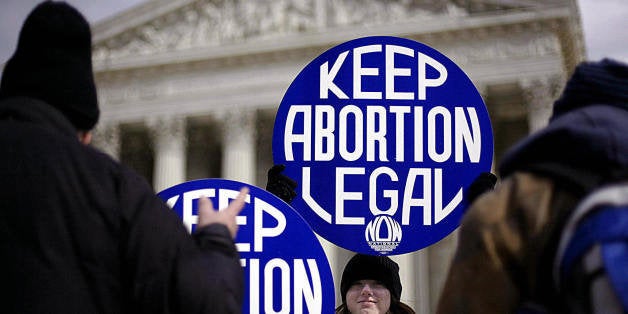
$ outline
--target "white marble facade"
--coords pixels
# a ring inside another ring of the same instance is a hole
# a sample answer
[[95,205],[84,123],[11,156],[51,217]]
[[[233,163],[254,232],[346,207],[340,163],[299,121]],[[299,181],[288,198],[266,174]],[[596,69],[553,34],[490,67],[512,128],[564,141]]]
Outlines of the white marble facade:
[[[152,182],[156,191],[188,180],[206,177],[222,177],[265,187],[266,171],[272,166],[271,143],[274,114],[289,84],[307,63],[330,47],[355,38],[376,35],[389,35],[417,40],[437,49],[459,65],[479,89],[489,109],[495,134],[496,159],[515,140],[546,125],[551,112],[551,105],[567,76],[584,55],[579,13],[575,0],[396,0],[151,0],[93,26],[94,64],[102,115],[96,130],[95,144],[113,156],[134,166]],[[415,253],[393,257],[400,263],[404,289],[402,300],[412,305],[418,313],[432,313],[455,245],[455,233],[429,248]],[[351,253],[323,240],[337,284],[343,268]]]

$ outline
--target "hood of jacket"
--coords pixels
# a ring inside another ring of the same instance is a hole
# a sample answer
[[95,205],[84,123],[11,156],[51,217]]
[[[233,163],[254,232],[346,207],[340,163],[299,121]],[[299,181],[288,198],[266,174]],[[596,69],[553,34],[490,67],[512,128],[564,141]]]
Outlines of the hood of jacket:
[[552,117],[547,127],[519,142],[506,153],[499,167],[500,176],[505,177],[517,171],[527,171],[551,177],[587,191],[604,182],[613,181],[628,177],[628,65],[613,60],[605,59],[599,62],[583,62],[576,69],[567,83],[561,96],[554,104]]

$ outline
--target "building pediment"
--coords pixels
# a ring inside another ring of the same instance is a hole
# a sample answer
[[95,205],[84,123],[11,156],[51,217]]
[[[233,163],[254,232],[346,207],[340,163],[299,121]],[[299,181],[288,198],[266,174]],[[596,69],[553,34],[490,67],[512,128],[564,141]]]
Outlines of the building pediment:
[[[413,38],[429,44],[444,40],[454,43],[461,41],[473,44],[469,39],[484,36],[488,33],[505,40],[504,33],[511,34],[523,32],[536,33],[538,29],[553,30],[560,42],[546,34],[538,34],[537,38],[528,42],[522,50],[508,40],[498,45],[512,47],[518,55],[532,49],[532,54],[563,51],[567,69],[583,56],[579,21],[571,17],[575,11],[575,0],[447,0],[201,0],[150,0],[93,26],[94,51],[94,66],[97,72],[190,63],[197,61],[232,59],[241,54],[249,56],[314,48],[319,49],[362,36],[387,35]],[[483,50],[495,50],[492,46],[473,50],[469,47],[459,54],[459,60],[470,59],[475,55],[488,56]],[[540,45],[536,43],[540,38],[545,41]],[[455,43],[449,48],[457,49]],[[542,26],[538,23],[549,23]]]
[[148,55],[226,45],[260,39],[283,37],[291,34],[324,32],[332,29],[355,25],[371,26],[394,21],[400,22],[412,20],[428,21],[446,17],[459,17],[467,14],[465,10],[454,2],[446,1],[412,1],[356,0],[326,1],[322,0],[196,0],[163,1],[158,0],[148,2],[100,24],[94,26],[94,57],[96,61],[127,56]]

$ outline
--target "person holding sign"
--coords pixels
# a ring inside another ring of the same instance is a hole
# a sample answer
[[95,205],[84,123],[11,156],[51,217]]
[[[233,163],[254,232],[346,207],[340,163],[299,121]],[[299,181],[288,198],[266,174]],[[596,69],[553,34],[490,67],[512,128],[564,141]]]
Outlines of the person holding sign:
[[382,314],[386,313],[395,314],[414,314],[415,312],[407,305],[400,301],[402,287],[399,275],[399,267],[393,260],[386,256],[377,256],[361,254],[356,254],[349,261],[345,267],[342,277],[340,290],[341,290],[342,303],[336,310],[336,314]]
[[199,223],[192,237],[175,213],[156,195],[144,178],[105,154],[89,146],[91,130],[97,122],[99,113],[91,60],[91,36],[89,23],[74,7],[62,2],[45,1],[38,5],[28,16],[21,30],[16,51],[4,68],[0,88],[0,145],[2,153],[0,165],[0,281],[2,313],[240,313],[243,300],[243,271],[233,238],[237,230],[236,217],[245,204],[246,189],[224,210],[215,212],[208,200],[202,198],[198,208]]

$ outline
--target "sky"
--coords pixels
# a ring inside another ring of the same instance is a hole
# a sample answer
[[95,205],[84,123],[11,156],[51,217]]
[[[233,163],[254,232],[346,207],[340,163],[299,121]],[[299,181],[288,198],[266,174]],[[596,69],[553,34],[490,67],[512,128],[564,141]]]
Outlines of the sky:
[[[581,13],[587,60],[598,60],[605,57],[611,57],[628,63],[628,0],[578,0]],[[19,31],[24,20],[30,11],[40,0],[0,0],[0,64],[4,64],[12,54],[16,44]],[[84,14],[90,23],[95,23],[124,10],[133,7],[146,0],[65,0]]]

